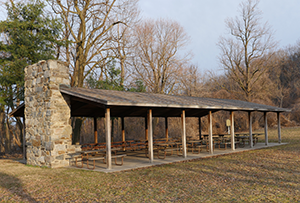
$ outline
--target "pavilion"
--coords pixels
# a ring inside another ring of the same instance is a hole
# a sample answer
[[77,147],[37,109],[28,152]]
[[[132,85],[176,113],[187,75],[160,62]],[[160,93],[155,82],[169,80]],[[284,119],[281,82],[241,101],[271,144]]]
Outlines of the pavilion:
[[[248,112],[249,120],[249,125],[250,147],[253,148],[252,125],[252,112],[264,112],[265,134],[265,145],[268,145],[268,138],[267,113],[272,112],[277,113],[278,127],[278,142],[281,143],[280,113],[287,112],[291,110],[265,105],[235,100],[207,98],[158,94],[148,93],[130,92],[96,89],[90,89],[75,87],[71,87],[67,85],[59,85],[59,91],[64,98],[69,97],[68,103],[70,107],[70,117],[93,117],[95,130],[94,142],[97,143],[97,122],[95,122],[97,117],[105,117],[106,143],[106,159],[107,169],[112,169],[111,152],[111,136],[110,117],[120,117],[122,121],[122,140],[125,142],[124,117],[141,117],[145,118],[145,136],[148,141],[149,160],[151,164],[154,158],[153,153],[153,144],[152,117],[164,117],[166,124],[166,137],[168,137],[168,117],[181,117],[181,131],[183,154],[183,158],[187,158],[186,131],[185,121],[187,117],[195,117],[199,118],[199,130],[201,127],[201,117],[208,116],[209,126],[209,153],[213,155],[212,113],[222,110],[230,112],[230,117],[231,125],[230,129],[231,137],[231,149],[235,151],[234,111],[243,111]],[[24,117],[24,113],[25,105],[23,104],[10,114],[14,116]]]

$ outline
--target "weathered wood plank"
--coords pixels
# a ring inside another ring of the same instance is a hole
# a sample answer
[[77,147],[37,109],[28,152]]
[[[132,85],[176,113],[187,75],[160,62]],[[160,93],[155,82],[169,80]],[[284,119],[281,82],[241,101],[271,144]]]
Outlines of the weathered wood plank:
[[106,139],[106,157],[107,169],[111,169],[112,168],[111,157],[111,128],[110,121],[111,123],[110,118],[110,108],[106,108],[105,117],[105,123]]
[[250,144],[250,148],[253,148],[253,141],[252,126],[252,112],[248,112],[248,116],[249,126],[249,136]]
[[152,109],[149,109],[148,112],[148,116],[147,114],[148,118],[147,120],[148,126],[148,150],[150,163],[153,163],[153,136],[152,121]]
[[232,110],[230,113],[230,120],[231,124],[230,128],[231,138],[231,149],[234,150],[235,150],[235,139],[234,124],[234,113]]
[[181,123],[182,127],[181,125],[182,133],[182,141],[183,153],[183,157],[186,158],[187,156],[186,140],[186,127],[185,114],[185,110],[182,110],[181,117]]
[[212,154],[213,154],[213,139],[212,135],[213,137],[212,126],[212,113],[210,110],[208,115],[209,129],[209,153]]
[[268,131],[267,116],[267,112],[264,112],[264,124],[265,138],[265,145],[268,145]]

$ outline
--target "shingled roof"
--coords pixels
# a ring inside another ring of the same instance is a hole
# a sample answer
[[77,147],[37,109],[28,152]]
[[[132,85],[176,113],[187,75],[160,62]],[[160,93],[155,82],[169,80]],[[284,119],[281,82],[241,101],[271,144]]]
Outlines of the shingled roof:
[[[209,110],[216,111],[222,110],[245,111],[277,112],[285,112],[289,111],[288,109],[248,102],[235,100],[196,97],[168,95],[151,93],[131,92],[97,89],[89,89],[74,87],[69,88],[67,87],[61,87],[61,91],[62,93],[78,99],[81,99],[81,102],[87,101],[114,109],[115,108],[119,110],[119,112],[112,111],[114,112],[112,113],[120,116],[145,116],[146,111],[148,108],[157,109],[152,111],[155,116],[179,116],[182,109],[186,109],[186,116],[202,116],[207,114]],[[138,111],[136,112],[130,112],[130,107],[132,111]],[[157,111],[162,113],[154,113]],[[129,110],[129,112],[123,112]]]
[[[63,95],[67,95],[71,97],[71,116],[101,117],[104,116],[104,109],[107,107],[111,108],[111,116],[120,117],[142,117],[146,116],[147,110],[152,107],[153,111],[153,116],[162,117],[175,117],[180,116],[181,110],[185,109],[187,117],[195,117],[207,115],[209,110],[215,112],[220,110],[237,111],[249,111],[272,112],[289,112],[290,110],[283,108],[236,100],[223,99],[207,98],[184,96],[169,95],[149,93],[119,91],[98,89],[90,89],[74,87],[61,86],[60,90]],[[20,115],[21,106],[16,111],[11,113],[13,116]]]

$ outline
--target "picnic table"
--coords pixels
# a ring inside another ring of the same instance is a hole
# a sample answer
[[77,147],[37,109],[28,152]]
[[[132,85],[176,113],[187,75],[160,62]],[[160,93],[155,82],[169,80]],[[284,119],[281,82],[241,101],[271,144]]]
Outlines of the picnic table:
[[[177,155],[179,156],[179,151],[183,148],[177,147],[182,143],[170,141],[166,142],[164,142],[154,143],[154,146],[158,147],[156,148],[157,152],[157,155],[159,159],[165,159],[167,155],[167,152],[171,152],[170,156],[171,155],[173,155],[173,151],[177,151]],[[164,158],[160,157],[160,152],[163,152],[164,154]],[[176,148],[175,146],[176,144]]]
[[[249,133],[237,133],[235,134],[235,138],[237,138],[237,139],[242,141],[244,146],[245,146],[245,142],[251,143],[250,142],[250,138]],[[254,146],[258,141],[259,136],[263,135],[263,133],[252,133],[253,143]]]
[[[207,148],[208,150],[208,146],[207,143],[203,144],[205,143],[201,140],[190,140],[186,142],[188,143],[190,148],[192,149],[192,153],[195,154],[199,154],[202,150],[202,148]],[[195,153],[194,150],[195,150],[198,149],[198,153]]]
[[[104,165],[105,164],[106,154],[106,149],[102,148],[103,149],[90,150],[82,151],[73,155],[73,156],[71,155],[72,158],[75,158],[75,163],[76,167],[84,168],[83,167],[83,162],[86,161],[87,166],[88,170],[92,168],[89,168],[89,161],[93,161],[93,167],[92,169],[95,169],[95,161],[98,160],[103,160]],[[125,154],[117,154],[117,151],[120,151],[124,149],[121,147],[114,147],[116,148],[111,148],[111,151],[116,153],[110,157],[115,159],[115,164],[118,165],[123,165],[123,158],[127,155]],[[118,164],[117,162],[117,158],[121,158],[122,161],[121,164]],[[81,161],[81,166],[78,166],[77,162]],[[80,159],[80,160],[77,159],[81,158]]]
[[[230,135],[231,134],[213,134],[212,139],[213,137],[213,147],[214,149],[215,145],[218,145],[219,147],[220,150],[221,148],[222,143],[224,145],[224,149],[227,149],[227,145],[232,143],[231,142],[229,139]],[[204,142],[205,140],[207,143],[208,137],[210,135],[206,134],[203,134],[204,138]],[[207,146],[208,148],[208,145]]]

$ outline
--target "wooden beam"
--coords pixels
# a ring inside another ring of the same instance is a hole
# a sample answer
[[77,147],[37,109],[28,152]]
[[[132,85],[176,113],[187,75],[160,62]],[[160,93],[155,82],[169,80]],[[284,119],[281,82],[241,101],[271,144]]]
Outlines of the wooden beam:
[[98,139],[97,126],[97,117],[94,117],[94,143],[98,143]]
[[212,135],[213,137],[212,128],[212,111],[209,111],[208,117],[209,127],[209,153],[212,154],[213,154],[213,139]]
[[280,145],[281,143],[281,125],[280,118],[280,114],[278,111],[277,115],[278,127],[278,141]]
[[168,117],[165,117],[165,136],[167,142],[168,140]]
[[202,128],[201,121],[201,117],[198,117],[199,130],[198,128],[199,132],[199,139],[202,140],[203,139],[202,136]]
[[264,112],[264,123],[265,137],[265,145],[268,145],[268,131],[267,116],[267,112]]
[[148,116],[147,114],[148,118],[147,120],[148,126],[148,151],[150,163],[153,163],[153,136],[152,121],[152,109],[149,109],[148,112]]
[[121,117],[121,122],[122,136],[122,140],[124,143],[125,139],[125,126],[124,117]]
[[181,121],[182,137],[182,143],[183,153],[183,157],[186,158],[187,156],[186,141],[186,127],[185,114],[185,110],[182,110],[181,117]]
[[252,112],[248,112],[248,116],[249,126],[249,134],[250,148],[253,148],[253,142],[252,127],[252,114],[251,116]]
[[106,108],[105,115],[105,123],[106,139],[106,157],[107,169],[111,169],[112,168],[111,157],[111,129],[110,122],[111,124],[110,119],[110,108]]
[[230,126],[231,140],[231,149],[234,150],[235,150],[235,140],[234,125],[234,113],[232,110],[230,113],[230,121],[231,125]]

